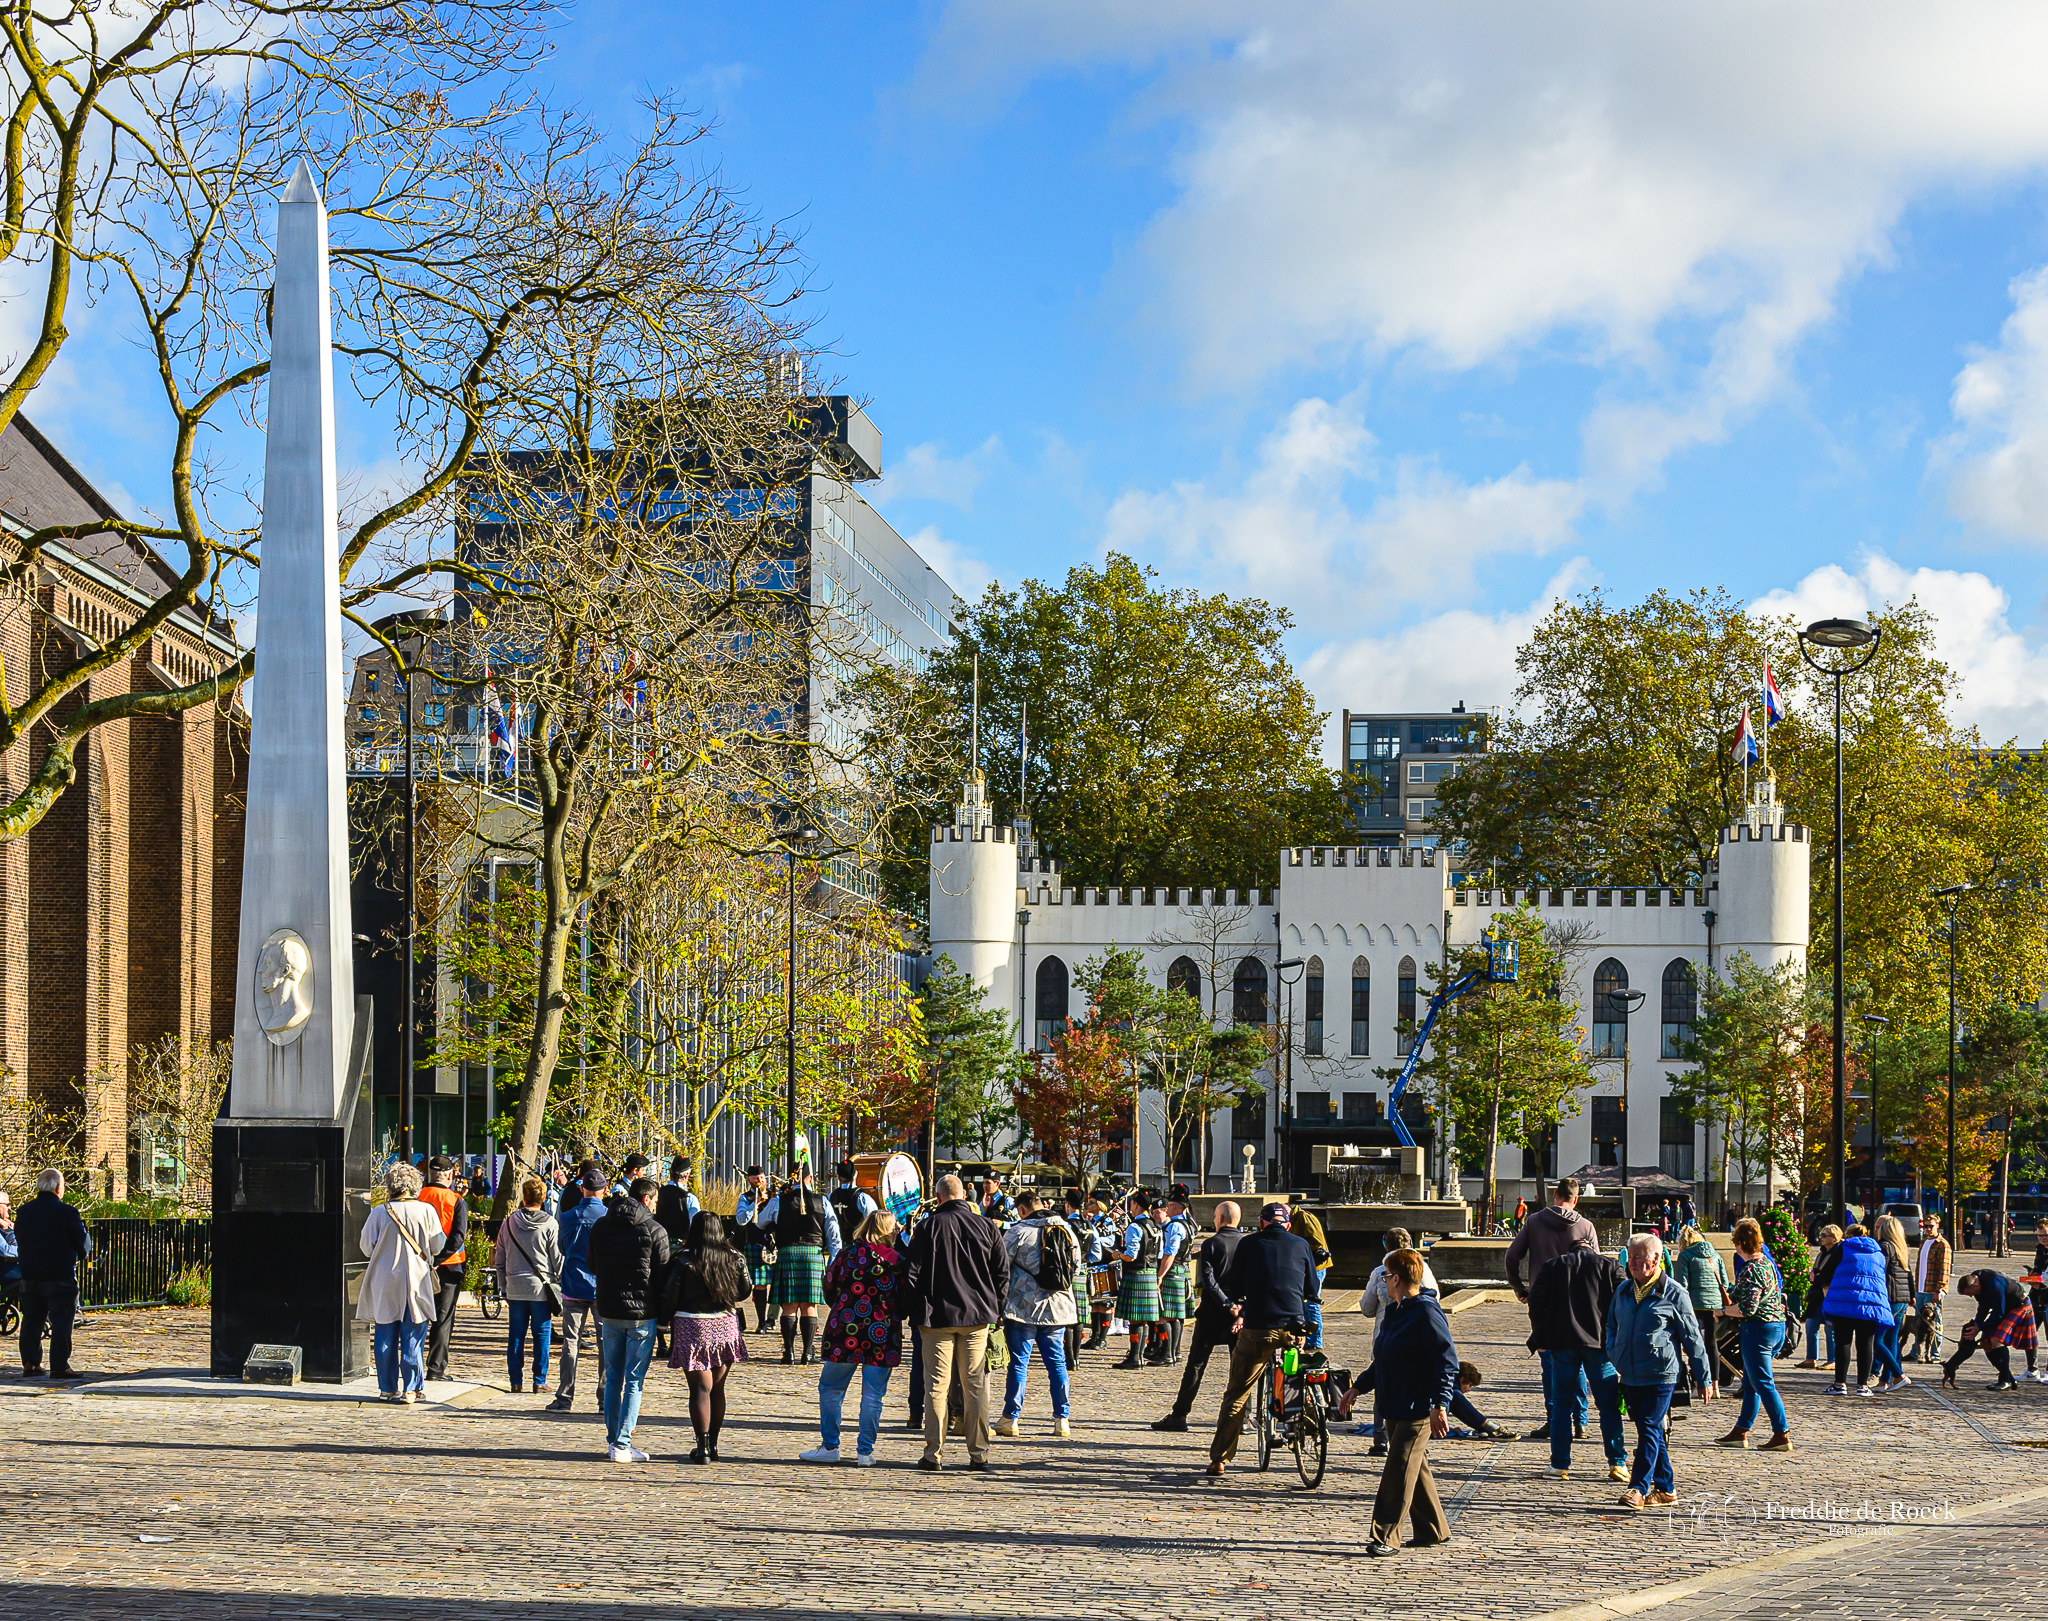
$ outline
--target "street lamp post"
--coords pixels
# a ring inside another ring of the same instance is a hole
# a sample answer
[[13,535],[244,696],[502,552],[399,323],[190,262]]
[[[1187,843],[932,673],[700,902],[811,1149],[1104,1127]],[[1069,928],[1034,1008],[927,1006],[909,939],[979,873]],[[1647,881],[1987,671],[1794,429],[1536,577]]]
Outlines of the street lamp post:
[[1872,1156],[1870,1182],[1870,1210],[1865,1219],[1882,1208],[1882,1167],[1883,1163],[1877,1040],[1880,1033],[1888,1024],[1888,1019],[1882,1015],[1867,1014],[1862,1016],[1862,1022],[1869,1032],[1870,1098],[1872,1108]]
[[[1282,1169],[1287,1179],[1281,1191],[1287,1191],[1293,1187],[1293,1170],[1292,1145],[1294,1133],[1291,1050],[1292,1046],[1292,987],[1305,973],[1305,960],[1299,957],[1277,961],[1276,975],[1285,993],[1283,1000],[1283,1015],[1284,1129]],[[1286,971],[1291,968],[1295,971],[1291,978]]]
[[799,846],[807,858],[816,850],[821,838],[816,829],[806,828],[784,843],[788,883],[788,923],[785,1037],[787,1073],[786,1104],[786,1151],[788,1172],[794,1178],[797,1168],[797,1133],[796,996],[797,957],[796,874]]
[[1966,882],[1934,889],[1930,896],[1943,904],[1947,913],[1948,966],[1948,1010],[1945,1211],[1958,1249],[1963,1246],[1963,1232],[1956,1200],[1956,1065],[1958,1034],[1956,986],[1956,952],[1957,908],[1962,896],[1975,886]]
[[[1844,856],[1842,678],[1865,667],[1881,647],[1882,629],[1859,620],[1831,619],[1814,622],[1799,634],[1800,654],[1805,663],[1833,681],[1834,769],[1833,794],[1834,832],[1832,854],[1832,1031],[1833,1099],[1830,1153],[1833,1218],[1837,1225],[1846,1226],[1846,1134],[1847,1092],[1845,1035],[1843,860]],[[1812,649],[1828,649],[1836,656],[1823,661]]]
[[1637,988],[1609,993],[1610,1002],[1620,1006],[1623,1015],[1622,1064],[1622,1115],[1618,1158],[1620,1165],[1622,1187],[1630,1186],[1630,1141],[1631,1131],[1630,1052],[1631,1016],[1646,1000],[1646,993]]

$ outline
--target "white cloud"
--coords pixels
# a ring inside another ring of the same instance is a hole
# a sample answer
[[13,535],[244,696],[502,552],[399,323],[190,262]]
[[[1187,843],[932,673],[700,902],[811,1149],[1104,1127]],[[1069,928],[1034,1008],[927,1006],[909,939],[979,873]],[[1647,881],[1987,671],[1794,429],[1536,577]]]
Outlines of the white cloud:
[[1755,614],[1789,615],[1802,624],[1824,617],[1853,617],[1916,597],[1934,618],[1938,653],[1961,677],[1957,718],[1980,728],[1987,741],[2000,744],[2016,737],[2023,746],[2040,746],[2048,737],[2048,647],[2011,624],[2009,594],[1983,573],[1922,567],[1910,569],[1883,556],[1868,556],[1854,572],[1834,564],[1813,571],[1794,586],[1769,593],[1751,605]]
[[1958,516],[1996,533],[2048,541],[2048,268],[2016,279],[2010,289],[2014,307],[1995,348],[1978,352],[1957,374],[1950,405],[1960,431],[1937,451],[1937,463],[1951,463],[1950,502]]
[[[1131,491],[1118,498],[1108,514],[1104,546],[1288,604],[1311,632],[1383,618],[1407,605],[1468,593],[1476,566],[1493,555],[1545,553],[1567,542],[1587,500],[1576,482],[1536,478],[1526,467],[1470,484],[1423,458],[1381,458],[1354,401],[1306,399],[1295,406],[1260,446],[1253,469],[1236,489],[1220,489],[1206,481],[1183,481],[1164,491]],[[1354,488],[1364,495],[1363,511],[1352,509]]]
[[924,528],[906,537],[908,542],[961,598],[970,603],[976,600],[993,580],[993,573],[986,563],[946,537],[935,526]]
[[1586,583],[1591,573],[1584,559],[1574,559],[1557,573],[1533,602],[1521,609],[1489,614],[1462,608],[1446,611],[1387,634],[1331,642],[1317,649],[1302,663],[1302,674],[1322,706],[1332,712],[1325,735],[1325,758],[1334,766],[1342,756],[1337,732],[1343,708],[1387,713],[1405,710],[1448,710],[1458,702],[1470,709],[1509,708],[1516,681],[1515,652],[1554,603]]
[[936,443],[926,442],[911,447],[887,467],[882,481],[868,494],[877,506],[892,500],[934,500],[969,511],[973,498],[988,470],[1001,456],[1000,438],[992,435],[976,448],[959,456],[948,456]]
[[1535,7],[1462,0],[1421,7],[1378,0],[952,0],[922,71],[926,86],[966,104],[1034,76],[1117,63],[1149,74],[1140,110],[1183,136],[1172,161],[1176,196],[1149,224],[1129,277],[1185,342],[1196,375],[1222,385],[1259,379],[1291,364],[1402,352],[1454,370],[1567,352],[1609,371],[1612,392],[1587,423],[1587,471],[1616,499],[1652,483],[1674,451],[1715,440],[1783,383],[1791,346],[1833,313],[1843,280],[1885,257],[1901,210],[1918,195],[2035,174],[2048,164],[2048,99],[2039,94],[2037,64],[2048,55],[2048,10],[2030,0],[1989,0],[1931,11],[1912,0],[1772,0],[1647,7],[1621,0],[1567,0]]

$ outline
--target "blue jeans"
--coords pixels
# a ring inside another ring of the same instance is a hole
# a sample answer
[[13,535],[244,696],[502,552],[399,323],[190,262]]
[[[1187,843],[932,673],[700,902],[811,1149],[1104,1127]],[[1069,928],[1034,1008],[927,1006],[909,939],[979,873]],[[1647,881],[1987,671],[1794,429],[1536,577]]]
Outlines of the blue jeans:
[[512,1300],[508,1302],[508,1366],[511,1380],[515,1385],[521,1380],[526,1338],[530,1325],[534,1340],[533,1387],[538,1390],[547,1384],[553,1320],[545,1301]]
[[1604,1457],[1610,1466],[1623,1464],[1627,1456],[1619,1403],[1619,1376],[1603,1350],[1555,1350],[1543,1354],[1554,1372],[1548,1383],[1546,1414],[1549,1426],[1551,1467],[1561,1470],[1569,1467],[1574,1426],[1567,1404],[1582,1401],[1581,1388],[1589,1389],[1598,1411]]
[[373,1351],[379,1389],[384,1394],[423,1390],[425,1379],[424,1348],[429,1325],[427,1321],[402,1320],[398,1322],[375,1324],[373,1330]]
[[1034,1326],[1006,1320],[1003,1325],[1009,1360],[1002,1417],[1013,1420],[1021,1414],[1029,1355],[1034,1344],[1047,1372],[1053,1416],[1059,1419],[1070,1415],[1070,1389],[1065,1353],[1065,1325]]
[[[1825,1323],[1822,1319],[1807,1319],[1805,1324],[1806,1344],[1806,1359],[1831,1364],[1835,1361],[1835,1330],[1832,1324]],[[1822,1329],[1826,1334],[1826,1355],[1823,1359],[1819,1354]]]
[[862,1376],[857,1448],[861,1457],[872,1454],[878,1437],[886,1391],[892,1370],[886,1366],[828,1361],[822,1365],[818,1383],[821,1440],[824,1448],[835,1451],[840,1447],[844,1398],[857,1370]]
[[1892,1322],[1876,1324],[1874,1352],[1874,1370],[1879,1380],[1895,1380],[1903,1376],[1903,1367],[1899,1354],[1899,1323],[1910,1310],[1910,1305],[1902,1303],[1894,1307],[1894,1316]]
[[[1553,1389],[1553,1381],[1563,1381],[1569,1375],[1559,1370],[1563,1365],[1557,1361],[1558,1353],[1540,1350],[1539,1355],[1542,1377],[1546,1416],[1546,1422],[1557,1397]],[[1571,1391],[1572,1407],[1571,1419],[1575,1425],[1584,1423],[1588,1414],[1588,1387],[1583,1368],[1573,1361],[1569,1376],[1574,1383]]]
[[643,1388],[656,1337],[656,1319],[632,1320],[602,1319],[601,1345],[604,1368],[603,1407],[609,1446],[630,1446],[642,1398]]
[[1774,1380],[1773,1358],[1785,1335],[1786,1326],[1783,1322],[1767,1323],[1744,1320],[1739,1329],[1740,1358],[1743,1376],[1743,1389],[1740,1413],[1736,1428],[1747,1432],[1755,1423],[1760,1408],[1771,1424],[1774,1435],[1786,1433],[1788,1428],[1785,1410]]
[[1673,1491],[1675,1478],[1667,1442],[1666,1423],[1675,1387],[1671,1384],[1656,1385],[1626,1385],[1623,1390],[1637,1433],[1637,1446],[1630,1484],[1632,1490],[1645,1495],[1651,1490]]
[[1304,1320],[1305,1324],[1304,1349],[1321,1349],[1323,1342],[1323,1320],[1319,1301],[1304,1301]]

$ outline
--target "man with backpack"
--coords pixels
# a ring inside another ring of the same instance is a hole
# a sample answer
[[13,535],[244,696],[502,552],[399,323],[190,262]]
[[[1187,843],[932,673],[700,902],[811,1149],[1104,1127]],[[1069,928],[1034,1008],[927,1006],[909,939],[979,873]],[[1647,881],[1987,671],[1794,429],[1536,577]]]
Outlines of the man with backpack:
[[1003,1313],[1003,1326],[1009,1357],[1003,1412],[994,1429],[994,1434],[1015,1437],[1022,1406],[1029,1358],[1034,1347],[1047,1372],[1054,1418],[1052,1435],[1070,1439],[1070,1391],[1066,1348],[1067,1330],[1078,1321],[1072,1284],[1082,1265],[1078,1238],[1064,1220],[1040,1206],[1038,1193],[1027,1188],[1015,1195],[1016,1219],[1001,1235],[1009,1271]]

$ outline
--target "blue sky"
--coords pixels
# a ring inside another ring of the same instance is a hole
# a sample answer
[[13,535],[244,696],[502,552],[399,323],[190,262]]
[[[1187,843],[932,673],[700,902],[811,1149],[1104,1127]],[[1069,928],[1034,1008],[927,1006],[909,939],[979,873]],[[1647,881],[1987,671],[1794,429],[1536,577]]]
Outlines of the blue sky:
[[[1714,586],[1805,616],[1919,594],[1939,616],[1970,720],[2033,744],[2048,736],[2048,274],[2047,11],[2027,4],[1611,4],[1398,6],[1361,0],[869,4],[581,3],[559,28],[547,87],[630,129],[634,92],[672,92],[716,116],[719,164],[762,213],[797,225],[845,386],[871,398],[891,469],[874,499],[967,592],[1127,549],[1173,581],[1270,596],[1296,612],[1295,654],[1330,710],[1506,701],[1516,640],[1558,590]],[[117,418],[74,397],[50,405],[87,468],[119,485]]]

